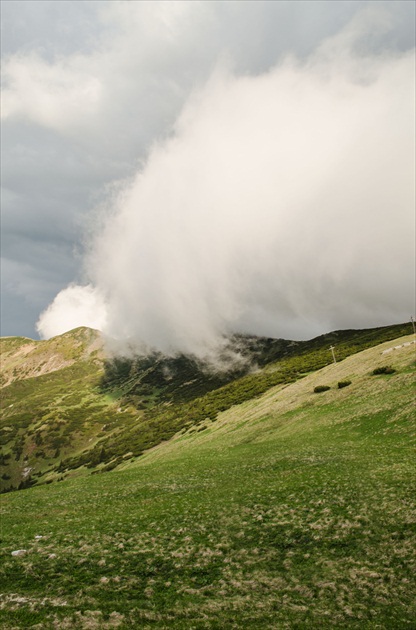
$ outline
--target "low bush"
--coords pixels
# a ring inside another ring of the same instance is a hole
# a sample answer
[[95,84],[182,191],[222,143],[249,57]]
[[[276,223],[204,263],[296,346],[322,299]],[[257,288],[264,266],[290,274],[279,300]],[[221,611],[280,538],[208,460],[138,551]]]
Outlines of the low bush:
[[338,382],[338,388],[340,389],[348,386],[352,383],[351,382],[350,380],[344,380],[346,381],[342,381]]
[[319,385],[314,388],[314,392],[316,393],[320,393],[326,391],[330,389],[330,386],[324,385]]
[[395,372],[396,371],[395,368],[394,368],[390,366],[381,366],[379,367],[374,369],[372,373],[374,375],[387,374],[391,374]]

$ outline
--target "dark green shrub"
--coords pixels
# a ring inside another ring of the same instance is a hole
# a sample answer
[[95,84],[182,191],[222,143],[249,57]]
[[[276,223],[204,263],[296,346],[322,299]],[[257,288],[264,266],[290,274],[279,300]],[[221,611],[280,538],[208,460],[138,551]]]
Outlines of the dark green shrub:
[[8,462],[8,461],[11,457],[11,454],[9,453],[5,454],[0,454],[0,465],[2,466],[6,466]]
[[314,392],[316,393],[320,393],[326,391],[330,389],[330,386],[324,385],[319,385],[314,388]]
[[346,381],[342,381],[338,382],[338,388],[340,389],[348,386],[352,383],[351,382],[350,380],[344,380]]
[[387,374],[391,374],[397,371],[392,367],[390,366],[381,366],[379,367],[374,369],[372,373],[374,375]]
[[104,466],[101,470],[100,472],[108,472],[112,470],[117,467],[121,462],[122,464],[123,459],[122,457],[118,457],[113,461],[112,461]]

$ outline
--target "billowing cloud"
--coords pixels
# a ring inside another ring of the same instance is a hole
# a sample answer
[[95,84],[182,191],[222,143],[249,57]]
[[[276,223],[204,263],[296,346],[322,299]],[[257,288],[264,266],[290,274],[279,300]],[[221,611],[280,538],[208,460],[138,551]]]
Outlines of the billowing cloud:
[[45,311],[41,314],[37,324],[37,329],[41,336],[47,339],[63,333],[79,326],[87,326],[95,329],[102,330],[106,328],[106,314],[105,305],[98,291],[89,285],[84,286],[70,285],[59,293]]
[[380,325],[407,319],[413,307],[414,207],[414,53],[357,56],[354,49],[355,40],[351,31],[323,44],[314,55],[301,62],[291,57],[259,76],[238,76],[221,66],[205,86],[190,97],[176,124],[173,136],[154,146],[145,165],[113,201],[103,227],[95,234],[86,262],[88,277],[105,301],[106,320],[105,331],[111,337],[143,343],[167,353],[188,352],[203,357],[220,343],[223,335],[238,331],[301,339],[336,328]]
[[[230,100],[238,88],[243,96],[263,90],[265,99],[272,99],[262,87],[288,56],[298,60],[292,64],[295,70],[312,64],[318,76],[316,50],[334,60],[330,68],[346,79],[353,49],[355,58],[354,81],[371,82],[371,68],[376,57],[389,61],[414,48],[414,4],[398,0],[381,2],[341,0],[335,3],[318,0],[311,2],[195,2],[179,1],[141,2],[113,1],[104,2],[63,0],[59,2],[2,2],[2,265],[2,334],[33,335],[35,318],[68,282],[98,283],[94,269],[84,270],[82,252],[90,230],[98,235],[96,205],[119,207],[108,200],[121,181],[133,180],[139,164],[141,176],[147,180],[150,170],[156,168],[156,148],[175,153],[179,144],[185,161],[186,145],[191,155],[192,134],[202,136],[203,117],[215,133],[220,122],[218,111],[210,121],[197,104],[199,94],[216,109],[221,94],[236,111],[235,127],[223,115],[223,123],[241,139],[242,109]],[[261,300],[252,288],[238,305],[230,294],[230,309],[241,314],[225,319],[250,328],[255,320],[259,331],[280,331],[280,322],[267,304],[275,304],[275,294],[265,288]],[[264,162],[260,140],[256,140],[252,117],[244,113],[248,120],[247,148],[238,148],[248,157],[252,145]],[[220,137],[226,146],[227,128],[220,129],[215,150],[210,136],[206,156],[220,153]],[[236,173],[248,171],[250,167],[228,149]],[[214,68],[225,62],[230,70],[217,73],[207,84]],[[193,164],[201,179],[208,168],[198,161]],[[269,132],[261,131],[266,141],[277,133],[274,123]],[[274,264],[264,246],[263,258],[272,268]],[[263,220],[264,229],[274,233],[275,225]],[[195,117],[195,127],[185,122],[184,114]],[[217,196],[225,189],[219,177]],[[300,145],[292,128],[293,147]],[[283,96],[277,111],[282,116]],[[283,127],[278,135],[286,142]],[[260,277],[254,288],[260,292]],[[380,310],[387,319],[387,307]],[[255,159],[252,173],[257,177]]]

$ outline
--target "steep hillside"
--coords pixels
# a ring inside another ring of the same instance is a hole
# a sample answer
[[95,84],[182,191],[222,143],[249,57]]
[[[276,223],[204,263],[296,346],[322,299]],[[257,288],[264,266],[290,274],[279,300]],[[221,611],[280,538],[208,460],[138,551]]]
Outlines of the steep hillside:
[[103,341],[97,331],[80,328],[50,340],[38,342],[23,338],[5,338],[1,340],[2,364],[2,381],[0,441],[2,452],[0,459],[0,487],[4,491],[27,487],[37,483],[49,483],[70,476],[111,470],[182,431],[194,427],[201,428],[207,420],[216,421],[219,413],[235,405],[258,396],[275,385],[290,383],[333,361],[329,346],[335,344],[338,361],[366,347],[407,332],[410,325],[399,325],[360,331],[337,331],[310,341],[300,342],[241,336],[230,339],[230,344],[242,359],[227,370],[213,373],[190,357],[167,358],[156,354],[140,358],[111,360],[105,356]]
[[[415,627],[416,509],[414,388],[415,348],[411,335],[371,348],[310,373],[295,382],[277,384],[263,394],[219,413],[215,422],[204,420],[197,428],[192,426],[108,474],[79,477],[4,495],[0,499],[2,538],[0,546],[0,580],[4,587],[0,600],[0,626],[5,629],[20,628],[88,630],[143,628],[184,630],[255,628],[398,629]],[[316,386],[330,388],[315,394]]]
[[[293,383],[274,386],[260,397],[220,413],[215,424],[207,420],[198,430],[193,427],[176,435],[172,439],[149,450],[134,462],[127,462],[119,469],[124,469],[156,463],[167,463],[183,457],[186,452],[209,453],[215,459],[215,453],[225,448],[233,448],[250,443],[258,444],[295,435],[300,439],[303,433],[305,444],[309,443],[311,426],[316,435],[318,430],[343,431],[341,425],[347,425],[363,431],[368,418],[370,433],[379,423],[380,435],[399,433],[408,439],[408,448],[414,448],[416,439],[416,421],[414,417],[415,390],[416,342],[412,334],[358,353],[337,364],[332,364],[311,373]],[[380,411],[381,422],[371,422],[371,416],[377,417]],[[326,390],[316,392],[314,388],[326,386]]]
[[1,339],[2,375],[3,385],[1,395],[2,416],[0,437],[2,449],[0,460],[2,478],[1,483],[3,490],[26,487],[41,478],[46,482],[56,478],[56,469],[61,457],[91,448],[106,425],[114,425],[119,415],[118,408],[114,401],[102,395],[98,388],[104,371],[104,358],[103,343],[98,332],[85,328],[79,328],[48,341],[34,341],[23,338],[5,338]]

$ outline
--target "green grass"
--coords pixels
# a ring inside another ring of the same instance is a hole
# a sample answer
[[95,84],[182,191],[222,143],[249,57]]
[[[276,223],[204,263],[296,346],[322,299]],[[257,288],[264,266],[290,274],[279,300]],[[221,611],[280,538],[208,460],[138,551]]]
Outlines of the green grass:
[[361,350],[404,333],[409,326],[398,325],[387,327],[357,331],[351,330],[334,332],[306,342],[291,342],[258,338],[239,338],[240,349],[265,368],[251,372],[248,363],[245,375],[241,369],[218,374],[207,373],[190,358],[163,359],[158,356],[132,360],[118,360],[107,364],[102,383],[104,393],[117,392],[123,405],[143,411],[137,420],[124,423],[123,430],[103,437],[95,447],[79,455],[65,459],[63,465],[68,471],[82,465],[100,461],[105,464],[104,469],[117,467],[127,451],[137,456],[164,440],[168,440],[179,431],[192,426],[199,427],[207,418],[215,422],[219,413],[233,406],[257,397],[278,384],[288,384],[332,362],[332,357],[327,344],[337,342],[337,356],[339,361]]
[[[128,360],[106,360],[99,334],[91,329],[79,328],[47,341],[37,342],[24,338],[1,338],[3,381],[1,404],[0,444],[6,458],[0,459],[0,491],[8,491],[57,480],[65,477],[113,469],[122,464],[126,457],[137,457],[156,445],[173,437],[177,432],[195,427],[194,431],[205,431],[206,418],[216,422],[220,413],[233,406],[257,397],[278,384],[288,384],[332,362],[329,344],[336,344],[337,359],[341,360],[365,348],[405,333],[409,326],[405,324],[365,330],[336,331],[309,341],[297,342],[243,336],[233,337],[232,344],[248,362],[221,373],[209,372],[191,357],[178,356],[170,359],[156,355]],[[253,365],[261,367],[252,371]]]
[[[202,433],[190,428],[116,471],[2,495],[0,580],[4,587],[0,607],[1,628],[75,629],[128,628],[226,629],[230,628],[414,628],[415,611],[415,499],[414,346],[399,349],[388,359],[396,370],[395,374],[374,376],[371,371],[384,363],[379,348],[368,350],[290,384],[274,387],[257,399],[247,401],[220,414],[215,422],[205,421]],[[312,389],[321,381],[332,387],[318,396]],[[27,549],[26,556],[11,557],[12,550]],[[352,385],[338,390],[337,382],[349,379]]]

